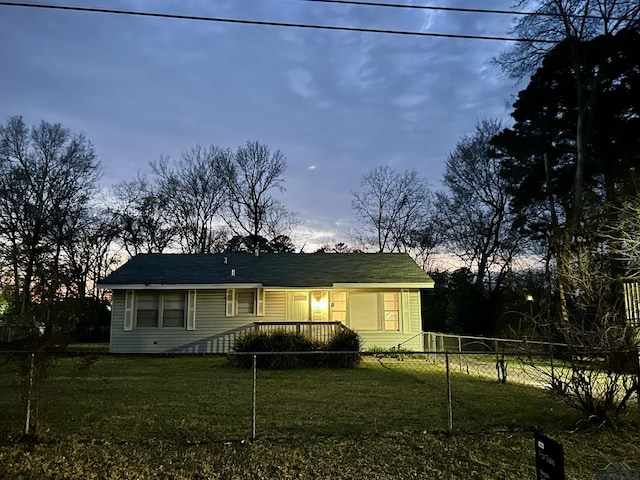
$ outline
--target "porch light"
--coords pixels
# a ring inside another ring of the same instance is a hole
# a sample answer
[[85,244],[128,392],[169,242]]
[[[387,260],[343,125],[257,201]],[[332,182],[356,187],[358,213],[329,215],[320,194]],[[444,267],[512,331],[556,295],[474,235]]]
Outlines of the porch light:
[[314,295],[312,298],[312,309],[316,310],[319,309],[326,309],[328,305],[328,300],[326,297],[324,298],[321,297],[319,298]]

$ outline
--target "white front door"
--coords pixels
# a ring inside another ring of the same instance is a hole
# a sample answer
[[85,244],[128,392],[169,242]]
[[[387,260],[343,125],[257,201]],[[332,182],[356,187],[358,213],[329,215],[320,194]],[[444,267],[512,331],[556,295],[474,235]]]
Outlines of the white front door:
[[290,321],[309,321],[309,300],[307,292],[295,292],[290,295]]

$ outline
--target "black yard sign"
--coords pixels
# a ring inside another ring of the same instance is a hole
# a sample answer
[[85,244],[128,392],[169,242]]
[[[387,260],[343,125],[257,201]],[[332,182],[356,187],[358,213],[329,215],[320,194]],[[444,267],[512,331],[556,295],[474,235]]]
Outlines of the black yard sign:
[[565,480],[564,467],[563,448],[561,444],[537,432],[535,434],[535,446],[536,462],[537,480]]

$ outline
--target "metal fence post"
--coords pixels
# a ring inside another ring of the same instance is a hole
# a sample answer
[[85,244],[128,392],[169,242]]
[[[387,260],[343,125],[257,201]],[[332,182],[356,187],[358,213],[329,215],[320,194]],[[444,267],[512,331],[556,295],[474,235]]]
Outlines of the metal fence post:
[[252,383],[252,440],[255,441],[256,437],[256,402],[257,390],[256,386],[257,382],[257,355],[253,354],[252,371],[253,376]]
[[26,414],[24,434],[28,436],[31,432],[31,415],[32,393],[34,378],[34,373],[35,353],[31,353],[30,358],[29,370],[28,379],[26,399]]
[[450,376],[449,359],[449,355],[446,351],[445,354],[446,375],[447,383],[447,393],[448,415],[448,427],[449,431],[453,431],[452,410],[452,400],[451,389]]
[[551,375],[552,385],[551,383],[552,391],[555,392],[556,390],[555,372],[554,365],[553,348],[553,344],[550,344],[549,347],[550,359]]
[[462,343],[461,336],[458,336],[458,348],[459,356],[458,354],[459,360],[459,368],[461,374],[462,372],[462,360],[461,362],[462,354],[461,356],[462,348]]

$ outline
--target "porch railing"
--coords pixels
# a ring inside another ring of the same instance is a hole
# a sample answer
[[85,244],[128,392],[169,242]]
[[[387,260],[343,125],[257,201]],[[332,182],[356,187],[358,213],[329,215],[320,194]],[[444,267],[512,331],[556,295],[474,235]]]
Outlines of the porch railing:
[[326,342],[332,338],[337,333],[346,328],[341,322],[321,322],[299,321],[294,321],[290,322],[254,322],[255,330],[259,332],[263,331],[270,332],[283,330],[289,332],[301,333],[312,339],[313,341]]
[[192,343],[171,349],[168,353],[191,353],[196,354],[203,353],[227,353],[232,350],[238,338],[244,334],[253,331],[271,332],[276,331],[283,331],[301,333],[306,335],[314,341],[325,342],[329,340],[334,334],[347,328],[340,322],[281,321],[283,322],[255,322],[248,324],[202,339],[196,341]]

